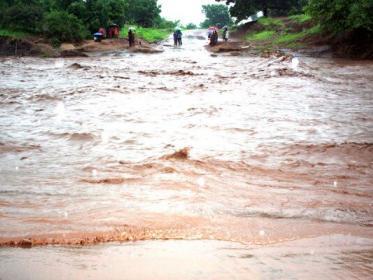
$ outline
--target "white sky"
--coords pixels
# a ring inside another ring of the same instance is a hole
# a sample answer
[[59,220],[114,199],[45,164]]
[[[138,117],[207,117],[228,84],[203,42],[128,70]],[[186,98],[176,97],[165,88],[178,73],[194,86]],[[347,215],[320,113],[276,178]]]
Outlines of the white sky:
[[172,20],[180,20],[182,24],[194,23],[197,24],[201,23],[205,18],[202,12],[202,5],[209,4],[220,4],[225,2],[220,3],[213,0],[158,0],[158,2],[162,7],[162,11],[161,16],[167,19]]

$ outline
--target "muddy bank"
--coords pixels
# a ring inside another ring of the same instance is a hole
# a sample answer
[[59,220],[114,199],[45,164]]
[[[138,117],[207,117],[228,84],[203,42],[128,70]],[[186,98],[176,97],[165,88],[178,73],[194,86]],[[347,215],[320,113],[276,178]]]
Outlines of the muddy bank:
[[[275,18],[283,24],[274,26],[270,28],[262,25],[258,22],[252,22],[239,27],[238,29],[231,33],[231,39],[227,42],[220,41],[217,45],[212,47],[208,46],[205,48],[214,53],[231,53],[234,55],[241,55],[239,54],[268,56],[268,54],[275,54],[279,52],[289,55],[295,53],[310,57],[321,58],[332,58],[365,59],[373,59],[373,35],[364,33],[362,31],[348,32],[341,34],[335,35],[321,31],[312,21],[307,21],[303,23],[296,22],[288,18]],[[251,35],[259,34],[259,32],[274,32],[274,35],[261,39],[250,39]],[[288,39],[292,36],[300,39]],[[281,40],[277,41],[278,37]]]
[[41,43],[36,41],[32,39],[18,39],[7,37],[0,36],[0,56],[38,56],[57,57],[61,54],[55,49],[49,45],[45,43]]
[[0,56],[35,56],[56,58],[61,57],[86,57],[89,53],[98,52],[106,52],[122,50],[128,50],[132,52],[143,53],[161,53],[163,50],[142,40],[138,40],[136,46],[132,48],[129,48],[128,41],[127,39],[107,39],[100,42],[95,42],[92,40],[87,40],[78,44],[64,43],[59,47],[57,48],[52,47],[48,42],[40,38],[35,38],[19,39],[0,36]]

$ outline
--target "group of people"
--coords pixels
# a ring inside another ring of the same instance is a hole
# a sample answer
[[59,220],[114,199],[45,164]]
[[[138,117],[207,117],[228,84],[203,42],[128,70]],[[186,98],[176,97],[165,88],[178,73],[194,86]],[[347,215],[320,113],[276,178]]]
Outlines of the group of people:
[[[210,27],[208,30],[208,35],[209,45],[212,46],[216,45],[218,42],[219,35],[218,34],[218,28],[216,27]],[[182,36],[183,36],[182,32],[180,28],[176,28],[173,34],[174,46],[182,46]],[[128,36],[129,46],[132,47],[135,45],[135,32],[134,28],[130,27],[128,30]],[[222,37],[225,42],[228,41],[228,27],[224,26],[222,30]]]
[[[218,42],[219,35],[218,34],[218,28],[216,27],[211,27],[208,29],[208,33],[209,45],[212,46],[216,45]],[[226,26],[224,26],[222,30],[222,37],[225,42],[229,41],[228,40],[228,27]]]
[[174,46],[182,46],[182,39],[183,33],[182,35],[181,29],[178,28],[174,30],[173,36],[174,42]]

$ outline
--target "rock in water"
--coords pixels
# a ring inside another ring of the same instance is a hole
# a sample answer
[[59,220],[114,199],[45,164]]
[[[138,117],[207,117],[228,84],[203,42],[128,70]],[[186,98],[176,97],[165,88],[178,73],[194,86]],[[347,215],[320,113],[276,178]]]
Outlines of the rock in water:
[[32,240],[30,239],[25,239],[21,240],[19,243],[18,241],[18,246],[22,248],[31,248],[33,244]]

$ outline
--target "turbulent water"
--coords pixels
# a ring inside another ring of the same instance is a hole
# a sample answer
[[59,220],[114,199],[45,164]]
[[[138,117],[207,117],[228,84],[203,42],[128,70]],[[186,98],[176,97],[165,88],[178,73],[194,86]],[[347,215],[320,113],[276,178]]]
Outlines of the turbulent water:
[[5,245],[23,238],[32,238],[35,244],[81,244],[109,241],[164,239],[202,239],[238,241],[244,244],[268,245],[286,241],[334,234],[350,235],[372,241],[373,209],[373,62],[305,58],[265,58],[228,54],[212,56],[204,49],[205,42],[192,34],[185,38],[183,48],[165,47],[165,53],[152,55],[112,52],[96,54],[86,58],[53,59],[35,58],[0,58],[0,241]]

